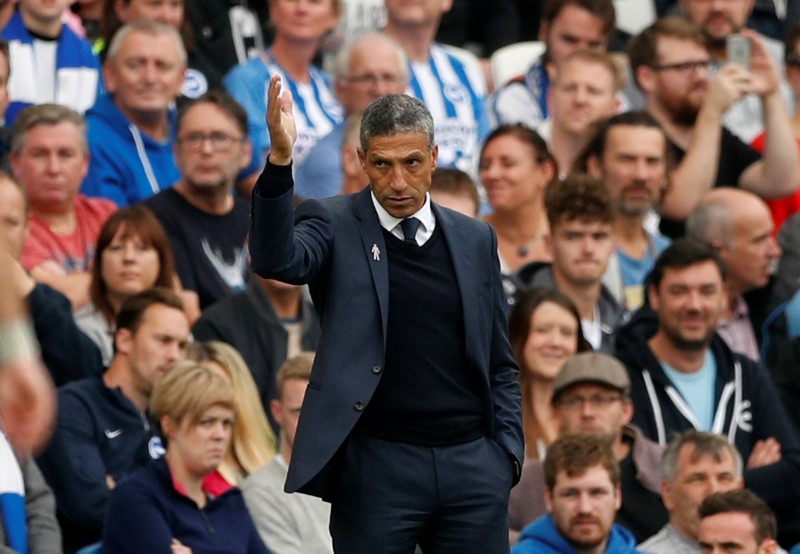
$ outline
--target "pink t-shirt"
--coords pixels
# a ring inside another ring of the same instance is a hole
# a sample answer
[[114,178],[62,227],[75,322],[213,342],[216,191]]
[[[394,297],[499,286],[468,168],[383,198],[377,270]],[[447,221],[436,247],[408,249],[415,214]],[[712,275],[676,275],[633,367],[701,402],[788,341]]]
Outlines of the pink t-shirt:
[[97,239],[100,229],[107,219],[118,209],[112,201],[105,199],[90,198],[79,194],[75,201],[76,229],[71,235],[58,235],[52,232],[46,223],[35,214],[31,214],[29,221],[29,233],[22,252],[21,263],[27,271],[46,261],[53,260],[68,273],[89,271],[93,264]]

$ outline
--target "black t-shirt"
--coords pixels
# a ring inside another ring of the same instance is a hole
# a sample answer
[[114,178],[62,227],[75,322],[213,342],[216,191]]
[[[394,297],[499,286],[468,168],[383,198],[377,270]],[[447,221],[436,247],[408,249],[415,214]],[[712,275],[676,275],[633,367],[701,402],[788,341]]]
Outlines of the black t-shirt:
[[247,242],[249,230],[249,203],[235,196],[233,209],[225,215],[212,215],[192,206],[173,188],[168,188],[144,201],[144,205],[152,211],[164,227],[172,245],[177,271],[184,288],[198,293],[202,310],[224,297],[244,289],[250,270]]
[[[761,159],[761,155],[723,126],[722,130],[719,161],[714,186],[718,187],[723,186],[738,187],[741,176],[748,167]],[[666,218],[662,218],[660,228],[662,233],[674,239],[685,235],[684,222]],[[672,158],[676,164],[680,163],[685,156],[686,152],[670,141],[669,145]]]
[[264,31],[269,19],[268,1],[255,2],[246,0],[187,0],[185,4],[185,12],[195,34],[196,52],[215,64],[216,74],[223,75],[234,66],[260,53],[269,41]]

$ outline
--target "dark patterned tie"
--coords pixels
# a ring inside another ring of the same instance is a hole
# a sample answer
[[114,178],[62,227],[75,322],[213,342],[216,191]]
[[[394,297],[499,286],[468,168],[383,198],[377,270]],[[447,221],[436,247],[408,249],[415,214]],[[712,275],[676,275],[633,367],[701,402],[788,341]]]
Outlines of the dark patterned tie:
[[419,220],[413,217],[411,217],[402,220],[400,224],[404,235],[404,242],[413,244],[417,246],[416,235],[417,231],[421,223]]

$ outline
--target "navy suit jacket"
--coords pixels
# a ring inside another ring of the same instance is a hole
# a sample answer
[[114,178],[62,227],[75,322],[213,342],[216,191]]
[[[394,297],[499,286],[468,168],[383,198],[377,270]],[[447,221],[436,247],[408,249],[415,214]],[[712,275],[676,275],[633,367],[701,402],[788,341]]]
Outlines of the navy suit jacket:
[[[284,190],[277,182],[291,182],[291,168],[268,165],[253,192],[250,245],[253,269],[260,275],[296,284],[308,283],[320,320],[322,333],[297,430],[285,490],[298,491],[330,499],[338,472],[337,455],[376,389],[384,366],[389,300],[389,276],[383,232],[368,188],[357,194],[303,202],[294,212],[292,188],[272,199],[264,190]],[[523,456],[519,386],[515,378],[518,371],[508,339],[495,235],[487,224],[433,205],[434,214],[449,247],[463,304],[468,369],[480,372],[486,434],[520,464]]]

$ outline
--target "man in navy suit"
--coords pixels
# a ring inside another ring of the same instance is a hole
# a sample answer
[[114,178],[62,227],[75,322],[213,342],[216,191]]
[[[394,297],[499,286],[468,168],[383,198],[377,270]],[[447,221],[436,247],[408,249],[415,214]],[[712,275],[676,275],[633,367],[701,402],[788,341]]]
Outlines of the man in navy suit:
[[290,93],[280,94],[280,77],[270,80],[267,119],[273,150],[254,191],[250,243],[253,268],[263,276],[293,283],[308,283],[321,320],[322,334],[297,431],[285,489],[320,496],[332,503],[330,526],[336,553],[411,554],[418,543],[426,553],[507,554],[507,508],[509,489],[517,481],[523,453],[517,369],[508,340],[495,237],[488,225],[431,204],[428,193],[437,156],[431,115],[420,101],[404,95],[390,95],[374,101],[362,115],[359,158],[371,185],[358,194],[304,202],[295,212],[292,206],[291,152],[296,137]]

